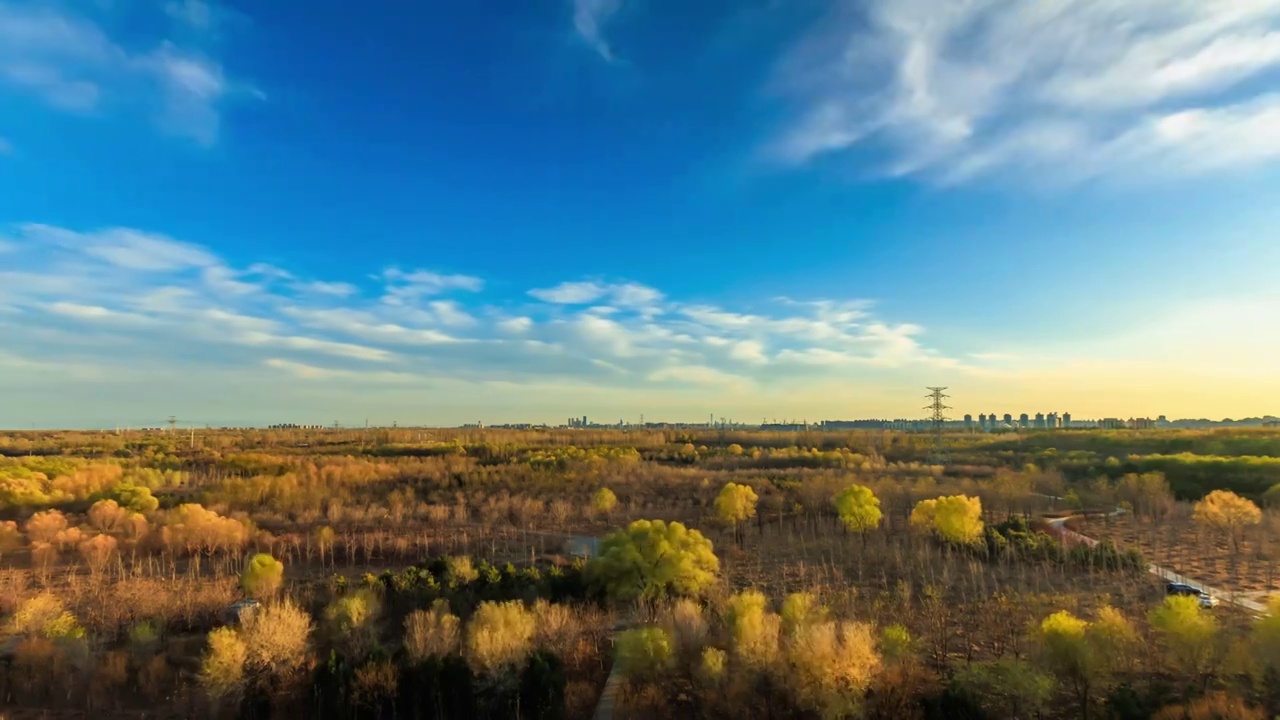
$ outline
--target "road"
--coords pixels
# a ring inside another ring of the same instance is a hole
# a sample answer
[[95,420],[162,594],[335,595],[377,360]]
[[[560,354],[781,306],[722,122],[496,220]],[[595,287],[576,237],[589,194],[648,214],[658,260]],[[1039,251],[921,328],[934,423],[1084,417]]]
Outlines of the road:
[[[1256,615],[1265,615],[1268,611],[1266,605],[1237,592],[1209,586],[1168,569],[1153,564],[1148,566],[1148,572],[1168,582],[1182,583],[1215,597],[1222,601],[1244,609]],[[1047,518],[1047,522],[1066,540],[1094,547],[1099,543],[1096,539],[1086,536],[1065,527],[1065,522],[1070,518]],[[1124,511],[1117,510],[1115,514],[1120,514]]]

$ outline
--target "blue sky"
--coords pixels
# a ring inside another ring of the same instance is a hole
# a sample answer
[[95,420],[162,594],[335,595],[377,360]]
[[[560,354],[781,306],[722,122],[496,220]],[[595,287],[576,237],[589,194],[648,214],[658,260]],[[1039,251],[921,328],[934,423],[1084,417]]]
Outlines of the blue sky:
[[1071,411],[1076,415],[1240,416],[1276,412],[1280,257],[1280,0],[1038,0],[794,2],[558,0],[530,3],[215,3],[198,0],[0,0],[0,375],[0,427],[151,425],[173,413],[194,423],[556,421],[573,414],[605,418],[839,418],[916,415],[923,384],[949,384],[959,412]]

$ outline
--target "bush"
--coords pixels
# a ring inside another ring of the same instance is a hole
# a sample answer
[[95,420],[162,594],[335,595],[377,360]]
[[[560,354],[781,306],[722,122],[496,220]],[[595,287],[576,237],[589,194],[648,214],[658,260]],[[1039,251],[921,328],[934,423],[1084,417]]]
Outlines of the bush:
[[662,628],[635,628],[622,632],[617,638],[616,661],[621,671],[628,679],[634,681],[655,680],[673,667],[674,659],[673,645],[669,634]]

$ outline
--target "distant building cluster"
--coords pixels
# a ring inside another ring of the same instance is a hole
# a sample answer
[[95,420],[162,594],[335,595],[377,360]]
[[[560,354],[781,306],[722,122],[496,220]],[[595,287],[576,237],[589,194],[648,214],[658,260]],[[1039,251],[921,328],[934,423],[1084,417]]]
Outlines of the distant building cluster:
[[304,425],[289,423],[283,423],[270,425],[266,429],[273,430],[319,430],[324,428],[320,425]]

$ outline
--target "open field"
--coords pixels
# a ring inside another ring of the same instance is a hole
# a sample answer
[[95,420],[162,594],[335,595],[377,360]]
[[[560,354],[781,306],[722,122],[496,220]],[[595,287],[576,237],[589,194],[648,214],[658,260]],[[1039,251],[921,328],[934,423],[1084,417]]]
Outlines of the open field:
[[[698,585],[701,644],[725,652],[729,668],[746,662],[739,627],[744,592],[762,592],[764,627],[800,593],[812,594],[838,626],[908,636],[892,658],[888,635],[867,647],[877,670],[850,686],[797,678],[784,632],[767,658],[742,666],[747,685],[705,685],[694,656],[680,655],[658,669],[632,665],[616,716],[664,716],[675,710],[713,716],[750,701],[780,717],[809,713],[838,697],[879,698],[858,712],[875,717],[929,716],[931,703],[963,701],[991,717],[1005,717],[1012,701],[1051,717],[1075,717],[1084,705],[1103,709],[1120,688],[1155,702],[1186,681],[1189,699],[1217,687],[1266,706],[1274,701],[1237,669],[1252,630],[1244,614],[1218,607],[1213,647],[1195,649],[1195,672],[1167,652],[1141,652],[1177,643],[1147,617],[1164,601],[1162,584],[1144,572],[1152,560],[1208,583],[1248,591],[1275,589],[1270,510],[1232,536],[1193,518],[1192,496],[1146,465],[1171,450],[1271,452],[1280,433],[1075,433],[950,437],[952,464],[932,466],[920,437],[897,433],[814,433],[407,430],[362,431],[207,431],[194,434],[0,433],[0,601],[7,662],[0,666],[0,689],[11,716],[48,710],[181,717],[216,711],[226,716],[308,716],[323,707],[334,716],[505,717],[551,707],[571,718],[591,717],[624,627],[662,626],[678,590],[635,603],[606,578],[600,540],[638,520],[677,522],[700,531],[714,545],[715,581]],[[1131,627],[1123,666],[1100,668],[1093,688],[1081,696],[1074,677],[1046,659],[1040,622],[1062,610],[1089,621],[1117,611]],[[301,623],[288,662],[257,645],[253,624],[236,624],[228,609],[248,594]],[[1079,531],[1115,543],[1096,550],[1063,547],[1038,531],[1040,514],[1067,507],[1133,507],[1130,517],[1070,520]],[[974,512],[965,540],[918,521],[920,507],[943,497],[968,498]],[[531,629],[500,664],[477,641],[484,622],[527,622]],[[837,493],[856,484],[875,499],[875,522],[859,530],[832,503]],[[1012,672],[1046,680],[1045,693],[992,701],[990,684]],[[1184,490],[1198,486],[1201,460],[1159,460]],[[731,520],[721,499],[730,484],[749,488],[750,514]],[[242,643],[248,654],[220,681],[216,642]],[[1268,462],[1240,461],[1250,483],[1267,487]],[[499,603],[515,600],[514,616],[499,620]],[[813,681],[826,690],[796,694]]]

